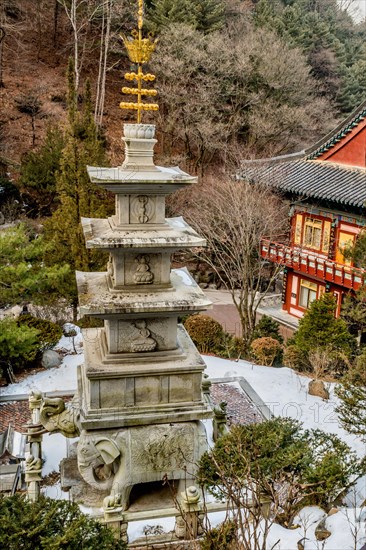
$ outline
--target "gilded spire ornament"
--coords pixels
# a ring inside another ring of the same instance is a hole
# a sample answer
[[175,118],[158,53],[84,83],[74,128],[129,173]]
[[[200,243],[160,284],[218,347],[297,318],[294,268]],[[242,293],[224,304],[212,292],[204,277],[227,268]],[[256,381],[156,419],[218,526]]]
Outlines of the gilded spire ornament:
[[133,30],[130,37],[122,36],[122,39],[126,48],[130,61],[137,64],[137,72],[125,73],[124,77],[127,80],[137,82],[137,88],[123,87],[121,91],[125,94],[137,95],[137,102],[121,102],[119,106],[123,109],[132,109],[137,111],[137,124],[141,123],[142,111],[155,111],[159,109],[158,104],[152,103],[143,103],[143,97],[153,97],[157,95],[156,89],[148,89],[142,88],[143,82],[151,82],[155,80],[155,75],[143,72],[143,65],[147,63],[156,47],[157,39],[153,39],[150,33],[147,38],[143,38],[142,32],[143,24],[143,13],[144,9],[143,0],[138,0],[138,10],[137,14],[138,26],[138,30]]

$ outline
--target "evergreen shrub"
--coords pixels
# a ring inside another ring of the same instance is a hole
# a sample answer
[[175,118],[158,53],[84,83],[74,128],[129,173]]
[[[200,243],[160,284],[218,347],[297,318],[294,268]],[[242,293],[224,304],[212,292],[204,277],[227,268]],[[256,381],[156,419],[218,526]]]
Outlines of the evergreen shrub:
[[343,319],[335,317],[336,307],[336,301],[332,294],[326,292],[321,298],[312,302],[309,308],[299,322],[299,327],[292,338],[288,341],[288,345],[285,355],[285,362],[287,366],[291,366],[297,369],[312,372],[313,368],[309,359],[309,352],[315,349],[328,351],[332,358],[329,374],[339,376],[343,374],[347,368],[348,361],[355,349],[355,339],[348,330],[346,322]]
[[37,318],[29,314],[19,316],[17,322],[20,327],[25,326],[36,329],[38,332],[37,340],[38,338],[39,351],[41,352],[47,349],[49,349],[55,346],[62,336],[63,332],[61,327],[55,323],[46,319]]
[[278,418],[254,424],[242,425],[234,425],[230,432],[219,438],[212,450],[203,454],[199,462],[197,478],[199,484],[207,489],[219,499],[229,498],[228,507],[233,504],[245,507],[245,494],[249,489],[271,501],[276,521],[285,526],[289,526],[297,512],[306,505],[318,505],[327,509],[331,506],[339,494],[350,482],[354,475],[364,471],[364,466],[347,444],[335,435],[326,433],[320,430],[304,430],[300,422],[287,418]]
[[0,497],[0,548],[8,550],[60,550],[64,549],[73,550],[126,550],[127,546],[123,541],[115,539],[112,530],[91,517],[82,513],[78,505],[64,500],[54,500],[42,497],[35,503],[28,501],[24,496],[15,495],[10,497]]
[[270,337],[277,340],[282,344],[283,342],[283,338],[279,332],[279,323],[267,315],[263,315],[257,324],[253,332],[252,339],[253,340],[264,337]]
[[39,332],[36,328],[25,326],[19,326],[16,320],[8,317],[0,321],[0,364],[4,370],[10,364],[13,369],[20,370],[31,365],[36,358],[39,348]]
[[335,392],[340,401],[336,409],[342,426],[350,433],[357,435],[366,441],[366,348],[363,348],[360,354],[353,365],[342,379],[340,384],[336,386]]

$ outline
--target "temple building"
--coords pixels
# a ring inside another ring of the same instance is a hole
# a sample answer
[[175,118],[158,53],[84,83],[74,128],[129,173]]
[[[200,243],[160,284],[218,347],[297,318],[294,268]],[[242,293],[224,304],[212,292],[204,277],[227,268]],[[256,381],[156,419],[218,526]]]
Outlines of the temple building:
[[288,234],[276,243],[262,236],[260,255],[271,262],[284,266],[282,299],[283,309],[291,315],[300,318],[314,299],[318,299],[324,292],[331,292],[337,300],[337,315],[339,315],[343,298],[347,293],[357,291],[363,283],[366,270],[359,268],[349,259],[344,256],[345,249],[352,246],[365,225],[366,183],[366,102],[364,102],[338,127],[310,148],[297,154],[242,163],[241,177],[251,181],[268,185],[291,203]]

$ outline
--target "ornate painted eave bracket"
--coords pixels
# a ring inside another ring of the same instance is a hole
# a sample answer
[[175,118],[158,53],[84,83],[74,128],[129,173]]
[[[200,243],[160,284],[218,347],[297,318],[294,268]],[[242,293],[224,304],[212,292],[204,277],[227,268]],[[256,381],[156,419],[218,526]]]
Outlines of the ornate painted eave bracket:
[[149,61],[156,47],[157,39],[154,40],[150,33],[147,38],[143,38],[142,34],[143,20],[143,0],[138,0],[138,30],[133,30],[130,37],[122,35],[122,39],[126,48],[130,62],[137,64],[137,72],[124,73],[125,80],[137,82],[137,87],[123,87],[121,91],[125,94],[137,96],[137,102],[121,102],[119,106],[123,109],[131,109],[137,111],[137,123],[140,125],[143,111],[157,111],[160,107],[155,103],[143,103],[143,97],[155,97],[158,92],[154,89],[147,89],[142,87],[144,82],[151,82],[155,80],[155,75],[143,72],[143,65]]

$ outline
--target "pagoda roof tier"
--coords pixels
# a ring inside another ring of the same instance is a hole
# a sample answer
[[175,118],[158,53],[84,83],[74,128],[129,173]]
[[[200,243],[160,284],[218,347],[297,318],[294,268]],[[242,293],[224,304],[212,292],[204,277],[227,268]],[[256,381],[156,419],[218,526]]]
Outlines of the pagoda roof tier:
[[170,218],[166,220],[166,225],[158,228],[140,229],[135,229],[130,226],[129,229],[119,229],[112,225],[110,219],[103,219],[81,218],[87,248],[98,248],[105,249],[124,248],[129,249],[133,248],[137,250],[157,248],[162,249],[175,249],[205,246],[206,241],[201,237],[184,221],[182,217]]
[[104,318],[111,316],[129,317],[138,315],[147,316],[158,313],[175,314],[182,312],[191,312],[204,311],[210,307],[211,303],[191,276],[186,268],[171,270],[171,288],[152,291],[148,292],[128,291],[111,291],[108,285],[108,276],[106,272],[96,272],[92,273],[82,272],[76,272],[80,310],[81,315],[92,315]]
[[121,166],[112,168],[98,167],[87,167],[89,177],[92,182],[99,185],[113,192],[124,193],[142,193],[167,194],[186,185],[197,182],[197,177],[187,174],[178,167],[168,167],[152,166],[147,170],[137,165],[135,169],[131,168],[126,169]]

